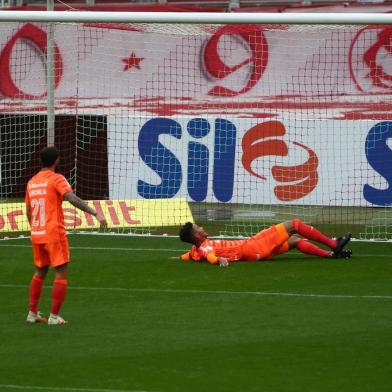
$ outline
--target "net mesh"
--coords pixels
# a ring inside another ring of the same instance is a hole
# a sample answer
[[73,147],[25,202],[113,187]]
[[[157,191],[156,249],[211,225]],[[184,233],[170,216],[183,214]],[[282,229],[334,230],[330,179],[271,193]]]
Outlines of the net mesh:
[[[337,234],[350,229],[360,238],[392,239],[392,143],[391,99],[392,83],[392,28],[388,26],[233,25],[105,24],[54,24],[55,144],[61,155],[61,170],[78,195],[89,202],[100,201],[109,218],[110,230],[117,233],[171,232],[190,217],[180,200],[188,200],[194,220],[222,234],[236,236],[251,235],[268,225],[297,217]],[[2,23],[0,27],[0,71],[1,176],[0,193],[0,230],[2,234],[27,230],[22,204],[27,180],[40,169],[39,152],[47,143],[46,50],[46,24]],[[67,229],[92,229],[80,219],[75,210],[68,208],[66,218]],[[169,209],[161,202],[171,201]]]

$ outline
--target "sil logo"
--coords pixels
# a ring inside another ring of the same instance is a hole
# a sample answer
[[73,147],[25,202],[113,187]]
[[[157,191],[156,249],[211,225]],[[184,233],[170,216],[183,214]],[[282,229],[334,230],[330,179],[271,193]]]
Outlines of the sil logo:
[[379,92],[392,90],[392,27],[378,26],[368,26],[359,30],[356,34],[352,42],[349,53],[349,64],[351,77],[359,91],[364,92]]
[[252,162],[257,159],[272,156],[279,156],[284,157],[289,156],[291,150],[299,148],[307,152],[308,158],[305,162],[292,166],[280,166],[274,165],[271,169],[271,173],[274,179],[279,185],[275,185],[274,192],[278,200],[287,202],[300,199],[311,193],[317,185],[318,181],[318,158],[316,154],[313,150],[302,144],[295,141],[287,144],[282,138],[286,133],[285,125],[278,121],[268,121],[257,125],[248,130],[243,137],[242,142],[242,151],[243,149],[242,161],[243,167],[252,175],[262,180],[266,180],[267,178],[264,173],[258,173],[252,167]]

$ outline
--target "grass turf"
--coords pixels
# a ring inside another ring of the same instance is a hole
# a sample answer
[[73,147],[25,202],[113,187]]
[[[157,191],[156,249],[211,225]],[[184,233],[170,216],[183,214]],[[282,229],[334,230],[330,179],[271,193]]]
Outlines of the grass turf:
[[[63,327],[25,324],[28,286],[32,273],[31,252],[28,240],[0,241],[1,344],[0,391],[30,390],[89,391],[109,390],[158,392],[209,391],[219,392],[242,391],[293,392],[302,391],[386,392],[391,390],[392,314],[392,243],[351,243],[355,255],[351,261],[318,259],[291,252],[270,262],[248,263],[233,263],[226,269],[206,264],[179,262],[167,258],[181,253],[184,246],[175,238],[109,237],[103,236],[70,236],[72,260],[69,270],[69,292],[61,313],[70,323]],[[49,275],[40,308],[47,313],[50,307],[50,286],[53,275]]]

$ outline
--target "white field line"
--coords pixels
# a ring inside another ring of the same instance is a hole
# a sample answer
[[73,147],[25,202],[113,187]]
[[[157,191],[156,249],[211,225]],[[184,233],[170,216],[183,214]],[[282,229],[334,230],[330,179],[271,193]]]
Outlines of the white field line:
[[129,390],[109,389],[105,389],[83,388],[61,387],[54,387],[34,386],[22,385],[4,384],[0,384],[0,390],[3,389],[26,390],[54,391],[61,392],[151,392],[153,391],[135,390]]
[[[154,248],[138,248],[116,247],[92,247],[74,246],[70,246],[70,249],[79,250],[92,250],[109,251],[113,251],[148,252],[177,252],[179,253],[188,251],[190,249],[176,249]],[[364,254],[355,254],[354,258],[363,257],[391,257],[392,253],[390,254]],[[26,248],[31,248],[31,245],[23,245],[7,244],[3,243],[5,244],[0,244],[0,248],[2,247],[7,248],[5,247]],[[302,258],[303,256],[296,254],[292,254],[289,256],[293,257],[293,256],[297,258],[300,257]]]
[[[265,296],[288,297],[316,298],[337,299],[385,299],[390,300],[392,299],[392,295],[356,295],[334,294],[324,294],[302,293],[280,292],[247,291],[208,290],[184,289],[165,289],[143,288],[127,288],[105,287],[82,287],[70,286],[69,290],[92,291],[103,291],[124,292],[170,294],[184,294],[207,295],[222,295]],[[21,288],[25,289],[29,287],[28,285],[6,284],[0,284],[0,288]],[[46,289],[51,289],[51,287],[47,285]]]
[[[67,236],[95,236],[93,237],[101,236],[124,237],[135,238],[139,237],[150,238],[158,238],[162,239],[167,238],[177,238],[178,240],[178,235],[163,234],[135,234],[115,233],[111,232],[107,233],[95,232],[67,232]],[[392,243],[392,239],[387,240],[367,239],[355,238],[351,238],[351,242],[379,243]],[[17,237],[5,237],[0,240],[0,242],[21,240],[30,239],[30,235],[21,235]],[[217,236],[212,236],[209,238],[216,239],[244,239],[249,237],[235,236],[224,236],[221,235]]]
[[[169,252],[185,252],[188,250],[184,249],[174,249],[152,248],[135,248],[113,247],[90,247],[70,246],[70,249],[81,250],[99,250],[114,251],[112,250],[121,251],[136,251],[159,252],[164,251]],[[27,248],[31,248],[31,245],[24,245],[4,244],[0,244],[0,247],[6,247]]]

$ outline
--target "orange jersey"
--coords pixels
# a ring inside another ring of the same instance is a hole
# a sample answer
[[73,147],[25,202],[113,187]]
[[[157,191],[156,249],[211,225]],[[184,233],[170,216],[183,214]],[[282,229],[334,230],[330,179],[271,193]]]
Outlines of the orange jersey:
[[284,224],[278,224],[262,231],[252,237],[241,240],[213,240],[207,239],[198,247],[192,246],[191,251],[180,257],[185,261],[190,259],[196,261],[206,260],[214,265],[218,263],[217,257],[223,257],[230,261],[247,260],[251,261],[260,260],[267,260],[277,255],[285,252],[289,250],[287,242],[289,236]]
[[[240,240],[213,240],[207,239],[198,247],[194,246],[190,249],[189,256],[193,261],[207,260],[211,262],[208,255],[214,255],[218,257],[222,257],[226,258],[230,261],[237,261],[242,259],[243,257],[242,247],[247,240],[248,239]],[[212,262],[214,265],[218,261]]]
[[31,226],[31,238],[33,243],[48,243],[58,241],[66,235],[64,223],[64,218],[62,208],[63,195],[68,192],[72,192],[72,188],[63,175],[54,172],[50,170],[42,170],[29,180],[26,190],[26,195],[25,199],[26,205],[30,207],[31,215],[30,228]]

